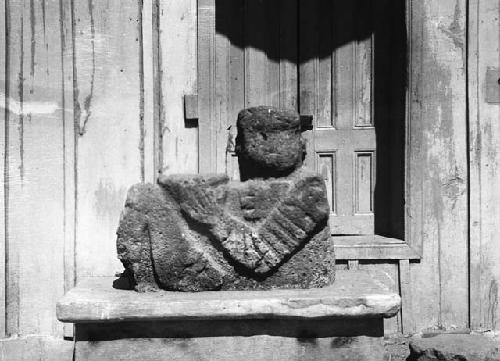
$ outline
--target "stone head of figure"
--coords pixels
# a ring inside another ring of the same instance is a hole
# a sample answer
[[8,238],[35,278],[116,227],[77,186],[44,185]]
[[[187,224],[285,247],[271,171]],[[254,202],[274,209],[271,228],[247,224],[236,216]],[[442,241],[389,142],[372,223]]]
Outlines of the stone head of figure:
[[241,180],[252,178],[264,178],[286,176],[301,166],[305,153],[305,143],[301,135],[301,122],[299,114],[294,111],[265,106],[243,109],[238,115],[237,125],[236,152],[239,159]]

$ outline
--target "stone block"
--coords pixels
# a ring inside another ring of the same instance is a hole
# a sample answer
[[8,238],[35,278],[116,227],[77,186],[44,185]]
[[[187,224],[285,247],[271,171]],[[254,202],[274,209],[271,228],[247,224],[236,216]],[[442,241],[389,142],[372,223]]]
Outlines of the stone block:
[[282,176],[290,173],[301,165],[304,152],[304,143],[301,138],[301,124],[299,114],[294,111],[265,106],[261,106],[241,110],[238,115],[237,124],[238,135],[236,139],[236,151],[243,169],[249,172],[248,178],[258,175],[266,177],[273,177]]
[[112,279],[102,277],[80,282],[78,286],[67,293],[57,305],[57,316],[60,321],[77,323],[88,322],[108,322],[172,320],[182,318],[215,319],[258,319],[296,317],[310,319],[320,318],[391,317],[398,312],[400,305],[400,296],[379,286],[380,282],[374,282],[378,274],[359,271],[339,271],[339,278],[329,287],[310,289],[281,289],[257,291],[207,291],[196,293],[173,292],[160,290],[156,292],[144,293],[115,289],[111,288]]
[[159,360],[163,359],[184,361],[199,360],[278,360],[343,360],[380,361],[384,360],[383,335],[383,317],[393,317],[399,310],[400,300],[398,295],[381,287],[380,274],[360,271],[341,271],[335,283],[328,287],[313,289],[285,289],[258,291],[214,291],[191,293],[161,291],[145,293],[113,289],[109,287],[113,279],[90,279],[82,282],[57,304],[57,315],[62,322],[75,322],[75,361],[104,360]]
[[236,148],[240,164],[241,181],[230,181],[225,174],[161,175],[157,185],[143,184],[133,185],[129,191],[117,233],[117,246],[118,256],[125,268],[123,284],[134,286],[138,292],[160,289],[190,292],[212,290],[292,288],[310,288],[326,286],[334,281],[334,251],[328,220],[330,212],[324,180],[316,174],[310,173],[301,167],[305,152],[300,116],[294,111],[261,106],[242,110],[237,117],[238,133]]
[[312,174],[302,173],[298,177],[265,181],[261,180],[251,180],[243,183],[231,184],[225,175],[173,175],[160,177],[159,185],[139,184],[130,188],[117,233],[117,246],[118,256],[128,271],[127,274],[139,292],[159,288],[169,290],[190,291],[244,289],[299,288],[322,287],[334,281],[334,249],[328,225],[329,208],[322,178]]
[[500,361],[500,344],[484,336],[467,334],[441,334],[430,337],[420,338],[414,338],[410,343],[410,356],[406,359],[409,361],[432,361],[436,360],[443,361]]
[[340,360],[359,361],[383,361],[383,337],[370,337],[366,336],[348,337],[302,338],[302,339],[263,335],[242,337],[196,338],[168,338],[117,340],[94,342],[96,341],[80,341],[76,343],[75,354],[75,361],[123,361],[156,361],[160,360],[179,361],[235,361],[239,360],[252,361],[336,361]]

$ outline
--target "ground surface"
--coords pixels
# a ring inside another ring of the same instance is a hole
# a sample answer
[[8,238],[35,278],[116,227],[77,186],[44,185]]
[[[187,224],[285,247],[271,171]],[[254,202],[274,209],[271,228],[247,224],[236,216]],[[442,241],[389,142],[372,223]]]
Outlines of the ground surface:
[[[458,330],[448,330],[448,331],[436,329],[432,329],[416,335],[396,335],[386,336],[384,340],[385,345],[386,357],[386,361],[405,361],[410,353],[409,348],[409,344],[413,336],[418,337],[438,333],[468,333],[470,331]],[[500,331],[493,332],[493,331],[488,330],[486,331],[473,331],[469,333],[473,334],[479,334],[489,338],[495,341],[500,345]]]
[[384,339],[385,344],[385,348],[387,356],[387,361],[405,361],[409,354],[409,347],[408,345],[410,341],[410,337],[406,337],[401,335],[394,336],[389,336]]

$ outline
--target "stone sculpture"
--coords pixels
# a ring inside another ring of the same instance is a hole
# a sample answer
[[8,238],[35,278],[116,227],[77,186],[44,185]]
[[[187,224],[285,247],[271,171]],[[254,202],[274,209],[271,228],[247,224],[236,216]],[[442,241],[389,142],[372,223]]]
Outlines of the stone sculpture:
[[241,181],[230,181],[225,174],[203,175],[161,175],[157,185],[139,183],[129,190],[117,233],[118,256],[138,291],[161,289],[183,291],[322,287],[334,281],[334,256],[328,223],[329,209],[324,182],[318,175],[307,172],[302,166],[305,148],[301,133],[300,117],[296,112],[267,107],[256,107],[243,110],[238,114],[236,150],[240,164]]

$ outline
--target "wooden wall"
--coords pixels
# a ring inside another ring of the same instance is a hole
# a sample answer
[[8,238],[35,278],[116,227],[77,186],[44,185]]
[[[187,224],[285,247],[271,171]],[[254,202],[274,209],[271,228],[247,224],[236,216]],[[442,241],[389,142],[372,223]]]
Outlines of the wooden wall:
[[498,307],[498,293],[500,278],[500,192],[498,191],[500,183],[500,98],[495,102],[488,101],[489,88],[497,89],[497,94],[500,95],[500,5],[498,1],[475,0],[470,1],[469,32],[470,43],[468,48],[469,70],[469,116],[470,139],[469,148],[470,166],[470,272],[471,286],[470,309],[471,327],[483,329],[498,329],[500,325],[500,311]]
[[438,1],[413,1],[410,16],[410,72],[409,88],[410,124],[408,136],[410,147],[409,167],[407,177],[409,192],[407,221],[410,240],[421,239],[422,249],[421,263],[410,264],[410,305],[412,321],[409,331],[431,326],[448,328],[452,327],[465,328],[468,324],[468,235],[467,186],[468,182],[467,145],[466,70],[466,1],[456,0]]
[[[73,0],[2,0],[0,8],[0,42],[4,51],[0,56],[1,108],[0,147],[2,167],[0,194],[0,238],[0,332],[2,336],[35,334],[57,336],[72,335],[55,317],[55,303],[79,278],[112,275],[122,269],[115,255],[115,232],[127,190],[132,183],[155,180],[157,172],[196,172],[199,168],[199,128],[184,121],[184,96],[197,90],[196,0]],[[406,236],[409,243],[418,244],[422,257],[417,263],[404,260],[348,262],[337,267],[380,269],[389,275],[388,286],[402,293],[403,312],[401,317],[387,321],[387,332],[413,332],[428,328],[459,328],[472,327],[496,327],[499,314],[497,307],[500,247],[496,242],[497,226],[496,166],[500,160],[497,155],[499,106],[484,104],[484,77],[486,66],[499,66],[498,3],[493,0],[473,0],[468,10],[466,0],[408,1],[408,25],[409,65],[408,98],[409,110],[407,164]],[[478,21],[481,16],[491,17],[486,26]],[[467,48],[467,30],[472,45]],[[468,12],[470,28],[466,28]]]
[[4,167],[1,207],[4,222],[1,262],[5,277],[0,277],[3,317],[0,327],[3,335],[28,334],[63,335],[63,325],[55,319],[55,302],[81,277],[111,275],[122,268],[115,258],[115,231],[128,186],[154,176],[150,162],[154,159],[152,129],[153,116],[145,113],[143,34],[141,1],[20,1],[4,0],[0,8],[2,21],[0,41],[5,52],[2,57],[2,118],[2,147]]

